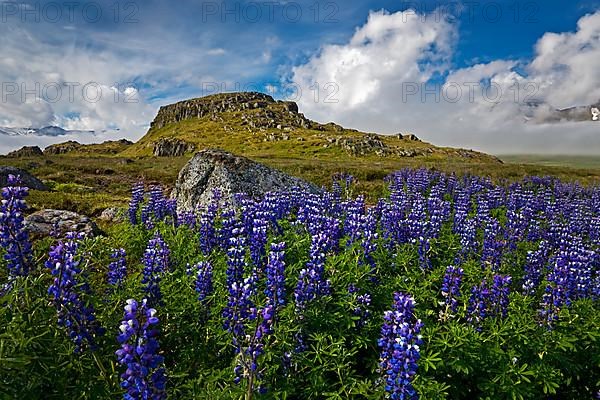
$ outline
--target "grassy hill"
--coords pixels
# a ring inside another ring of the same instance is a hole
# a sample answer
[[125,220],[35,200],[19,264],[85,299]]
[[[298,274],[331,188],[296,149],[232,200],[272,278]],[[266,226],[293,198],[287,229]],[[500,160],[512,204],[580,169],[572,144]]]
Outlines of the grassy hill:
[[[140,179],[152,184],[160,184],[168,189],[172,187],[179,171],[195,151],[205,148],[219,148],[242,155],[321,185],[329,185],[332,175],[339,172],[348,172],[358,179],[357,189],[373,200],[380,196],[384,190],[382,179],[391,172],[406,167],[416,168],[423,167],[461,174],[476,174],[498,179],[519,179],[527,175],[553,175],[565,180],[577,180],[583,183],[598,182],[600,178],[600,167],[576,168],[523,163],[503,163],[496,157],[469,150],[440,147],[421,141],[410,135],[387,136],[347,129],[333,123],[320,124],[304,117],[293,103],[273,100],[270,96],[258,93],[228,93],[184,101],[161,108],[146,135],[135,144],[120,141],[91,145],[62,144],[53,146],[57,151],[46,151],[43,156],[12,158],[0,157],[0,164],[24,168],[48,183],[56,193],[32,192],[28,203],[35,209],[48,207],[69,209],[96,216],[106,207],[126,204],[131,185]],[[187,144],[191,150],[174,157],[158,157],[153,155],[155,147],[166,139],[180,141]]]
[[377,160],[387,158],[396,159],[417,157],[427,161],[454,159],[466,162],[500,162],[496,158],[485,154],[468,150],[438,147],[418,140],[414,135],[380,135],[344,128],[334,123],[320,124],[304,117],[293,102],[276,101],[270,96],[260,93],[249,92],[219,94],[183,101],[160,109],[147,134],[135,144],[121,153],[125,156],[149,156],[162,138],[177,139],[193,145],[196,150],[207,148],[218,148],[251,157],[300,158],[345,161],[352,158]]

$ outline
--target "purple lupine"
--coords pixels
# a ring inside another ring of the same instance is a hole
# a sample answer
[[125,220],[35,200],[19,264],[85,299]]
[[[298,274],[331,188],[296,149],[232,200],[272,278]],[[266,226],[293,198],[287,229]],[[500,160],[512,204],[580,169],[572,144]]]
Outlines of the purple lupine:
[[363,223],[365,212],[365,207],[364,198],[361,196],[354,201],[349,201],[344,204],[344,208],[346,209],[346,216],[343,227],[344,233],[348,238],[348,245],[351,245],[355,241],[359,239],[361,235],[361,230]]
[[235,209],[229,208],[224,210],[221,214],[221,220],[222,218],[221,226],[218,233],[218,239],[221,247],[225,250],[229,249],[230,245],[230,239],[235,236],[233,231],[240,228],[240,222],[237,218]]
[[557,255],[553,261],[552,266],[547,278],[547,283],[541,304],[540,316],[543,324],[551,328],[553,323],[558,317],[559,311],[564,307],[569,307],[572,301],[581,298],[585,298],[589,296],[593,296],[597,290],[593,277],[593,270],[594,266],[597,261],[597,254],[594,252],[585,248],[580,238],[573,237],[570,243],[562,250]]
[[178,218],[177,225],[179,226],[184,225],[191,229],[195,229],[197,224],[197,216],[195,212],[193,211],[184,211],[186,210],[178,212],[177,217]]
[[173,224],[176,228],[178,225],[179,219],[178,215],[177,206],[177,200],[175,199],[165,199],[164,206],[165,213],[165,217],[170,217],[172,225]]
[[299,318],[302,319],[304,311],[309,303],[319,297],[328,294],[330,290],[330,284],[329,280],[325,280],[325,266],[327,239],[326,235],[321,234],[312,237],[309,258],[306,268],[301,270],[297,285],[294,294],[296,308]]
[[198,295],[198,299],[204,307],[206,305],[206,301],[207,297],[211,295],[213,291],[213,283],[212,279],[213,271],[211,263],[207,261],[202,261],[195,266],[196,274],[195,289]]
[[127,368],[121,375],[121,386],[125,391],[123,398],[127,400],[160,400],[166,398],[165,388],[166,384],[165,370],[163,366],[164,360],[163,356],[159,354],[160,349],[158,338],[160,333],[157,327],[159,320],[156,316],[156,310],[148,306],[146,298],[140,303],[133,299],[128,299],[124,308],[124,316],[120,326],[117,339],[122,347],[115,352],[119,364]]
[[[169,212],[168,201],[164,196],[162,188],[159,186],[153,186],[150,190],[148,196],[148,200],[144,207],[142,207],[141,216],[141,221],[147,229],[153,229],[156,222],[162,221],[167,217]],[[177,216],[173,216],[175,220]]]
[[143,263],[144,265],[142,283],[145,285],[144,290],[147,296],[148,303],[153,306],[161,305],[162,300],[162,296],[159,285],[162,275],[167,272],[170,266],[170,249],[157,231],[154,236],[149,242],[145,250],[143,257]]
[[502,240],[500,240],[502,228],[498,220],[492,217],[486,217],[486,224],[484,228],[484,237],[481,260],[484,268],[488,266],[494,271],[497,271],[500,267],[503,246],[504,244]]
[[130,223],[134,225],[138,224],[138,210],[140,206],[144,199],[145,191],[144,182],[138,182],[133,186],[132,191],[132,197],[129,204],[129,208],[128,212]]
[[243,228],[235,228],[232,232],[232,236],[229,240],[229,244],[230,246],[227,251],[227,267],[226,274],[227,286],[230,287],[235,282],[242,282],[246,265],[245,257],[246,255],[246,240]]
[[77,280],[81,272],[80,265],[82,261],[81,256],[78,252],[79,244],[82,235],[71,232],[66,235],[66,242],[60,241],[50,248],[49,257],[45,264],[54,278],[52,284],[48,290],[52,304],[56,307],[58,315],[58,325],[67,329],[70,337],[75,345],[75,352],[81,352],[87,348],[94,349],[96,338],[105,332],[95,318],[94,308],[87,305],[82,297],[89,295],[87,285]]
[[481,330],[481,325],[484,320],[489,317],[497,317],[502,318],[506,317],[508,309],[511,277],[502,275],[494,275],[492,280],[493,282],[491,289],[488,282],[485,278],[481,284],[472,288],[467,310],[468,316],[467,321],[475,326],[477,330]]
[[379,365],[385,382],[385,389],[390,399],[418,399],[418,394],[412,384],[417,369],[420,356],[420,346],[422,342],[420,332],[423,325],[420,319],[415,320],[414,313],[414,300],[410,296],[397,292],[394,296],[393,309],[384,313],[384,320],[378,345],[381,349]]
[[2,199],[0,207],[0,245],[5,249],[6,253],[3,258],[7,261],[8,276],[24,276],[28,274],[31,267],[32,253],[28,232],[24,229],[24,218],[23,213],[26,209],[26,204],[24,199],[28,194],[28,188],[20,186],[20,178],[9,174],[7,187],[2,188]]
[[234,346],[239,347],[240,338],[245,335],[245,321],[250,318],[251,313],[251,309],[255,310],[254,304],[252,303],[251,298],[254,293],[256,281],[253,275],[244,280],[244,275],[246,263],[245,258],[246,252],[244,230],[243,228],[235,228],[232,233],[233,237],[230,238],[230,247],[227,252],[226,284],[229,292],[228,302],[222,313],[224,318],[224,329],[233,334]]
[[528,252],[525,267],[524,266],[525,275],[524,280],[522,285],[523,293],[530,296],[535,294],[542,280],[544,269],[548,261],[549,255],[551,250],[547,241],[542,240],[539,244],[537,250]]
[[113,251],[110,257],[112,261],[108,264],[107,282],[109,285],[118,286],[122,285],[124,281],[127,274],[126,256],[126,252],[122,247]]
[[463,222],[463,224],[458,228],[458,232],[460,236],[460,242],[461,246],[456,258],[456,263],[462,263],[468,260],[470,255],[476,250],[477,245],[477,241],[476,237],[477,233],[477,222],[475,218],[466,218]]
[[458,306],[458,300],[461,296],[460,287],[464,271],[462,268],[453,266],[448,266],[443,279],[441,289],[441,294],[444,299],[442,303],[443,308],[440,312],[440,318],[444,320],[449,318],[456,313]]
[[551,328],[553,324],[558,318],[558,314],[562,307],[566,307],[570,306],[571,300],[566,292],[565,287],[563,283],[567,281],[569,272],[565,265],[560,266],[556,265],[548,277],[548,284],[545,289],[542,299],[541,306],[539,313],[541,319],[541,323]]
[[268,223],[266,219],[260,218],[253,218],[251,232],[249,232],[250,255],[254,268],[258,270],[262,269],[264,265],[265,254],[266,250],[267,237]]
[[377,226],[377,218],[374,209],[370,209],[364,219],[362,224],[361,241],[361,246],[363,250],[362,258],[361,262],[370,267],[370,278],[373,282],[377,282],[376,271],[376,263],[373,254],[377,249],[377,244],[376,240],[378,239]]
[[359,289],[353,284],[348,285],[348,292],[355,305],[351,313],[358,318],[356,325],[358,327],[362,327],[366,325],[367,321],[371,314],[369,307],[370,307],[371,303],[371,297],[369,293],[359,294]]
[[262,371],[259,365],[258,359],[264,352],[264,348],[266,337],[273,333],[272,328],[274,321],[274,308],[270,305],[268,305],[252,315],[255,320],[256,326],[254,330],[254,334],[246,336],[246,342],[242,346],[242,350],[238,359],[238,363],[234,369],[236,376],[234,383],[239,384],[242,378],[246,378],[248,382],[247,393],[252,393],[258,388],[259,391],[264,393],[267,389],[259,384],[262,378]]
[[512,277],[507,275],[493,275],[493,284],[491,290],[490,308],[493,316],[496,316],[502,318],[506,318],[508,312],[510,288],[510,285],[512,281]]
[[221,196],[220,192],[216,189],[213,192],[213,196],[205,211],[201,214],[198,222],[200,237],[200,249],[205,256],[210,254],[212,250],[218,243],[216,227],[216,220],[219,207],[219,203]]
[[285,304],[285,263],[284,259],[285,253],[285,242],[279,243],[272,243],[268,257],[268,262],[265,270],[266,276],[266,287],[264,292],[267,297],[267,303],[272,306],[274,311]]

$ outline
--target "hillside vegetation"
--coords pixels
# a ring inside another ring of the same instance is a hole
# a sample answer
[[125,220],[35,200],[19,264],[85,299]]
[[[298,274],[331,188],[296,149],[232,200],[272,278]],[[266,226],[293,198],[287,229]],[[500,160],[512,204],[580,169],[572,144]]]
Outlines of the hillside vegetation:
[[[106,207],[125,204],[133,183],[142,179],[150,184],[160,184],[168,190],[173,186],[179,171],[195,151],[207,148],[218,148],[241,155],[320,185],[329,185],[334,174],[344,172],[352,174],[358,181],[355,190],[366,195],[367,201],[372,202],[385,192],[383,178],[392,172],[404,168],[428,168],[450,173],[488,176],[494,180],[518,180],[528,175],[552,175],[566,181],[578,181],[585,184],[600,181],[600,168],[590,165],[584,168],[527,164],[525,160],[514,160],[520,163],[504,164],[494,156],[468,150],[438,147],[419,140],[411,134],[389,136],[366,133],[344,128],[334,123],[322,124],[309,120],[299,112],[295,103],[274,100],[269,96],[258,93],[228,93],[184,101],[161,108],[146,135],[136,143],[118,141],[89,145],[68,142],[48,147],[43,155],[14,158],[0,157],[0,164],[16,166],[27,170],[46,182],[56,191],[52,194],[32,192],[28,201],[33,210],[48,207],[68,209],[96,216]],[[175,156],[163,157],[153,156],[155,147],[165,140],[180,141],[193,150]]]

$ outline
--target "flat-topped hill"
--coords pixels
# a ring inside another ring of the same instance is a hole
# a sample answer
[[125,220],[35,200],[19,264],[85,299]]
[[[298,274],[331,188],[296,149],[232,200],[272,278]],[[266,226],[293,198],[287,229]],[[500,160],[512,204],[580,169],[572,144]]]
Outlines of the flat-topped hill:
[[351,157],[380,159],[385,158],[422,158],[432,161],[450,158],[466,162],[484,162],[499,163],[498,158],[470,150],[438,147],[420,140],[410,133],[387,135],[362,132],[332,123],[322,124],[309,119],[299,112],[297,104],[289,101],[279,101],[264,93],[253,92],[219,93],[218,94],[187,100],[161,107],[147,134],[135,144],[123,151],[123,156],[178,156],[207,148],[219,148],[236,153],[251,156],[322,159],[342,161]]

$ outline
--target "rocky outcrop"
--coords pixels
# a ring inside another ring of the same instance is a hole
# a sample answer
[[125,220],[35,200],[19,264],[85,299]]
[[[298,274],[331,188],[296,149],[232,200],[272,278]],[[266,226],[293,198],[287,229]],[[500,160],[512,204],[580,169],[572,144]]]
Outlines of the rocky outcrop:
[[0,166],[0,187],[5,187],[8,182],[8,175],[20,176],[22,186],[25,186],[31,189],[43,191],[49,191],[48,187],[41,181],[37,178],[26,171],[15,167],[7,166]]
[[25,227],[32,238],[40,238],[49,236],[51,233],[60,235],[61,236],[68,232],[78,232],[82,233],[87,237],[94,237],[103,233],[94,222],[88,217],[71,211],[63,210],[45,209],[37,212],[30,215],[25,218]]
[[73,152],[92,154],[117,154],[133,144],[134,143],[126,139],[122,139],[118,140],[108,140],[101,143],[84,144],[74,141],[69,141],[48,146],[44,149],[44,154],[51,155],[56,155],[65,154]]
[[38,156],[42,156],[43,154],[42,150],[37,146],[25,146],[17,150],[11,152],[7,154],[7,157],[14,158],[29,157]]
[[420,141],[420,140],[416,135],[412,134],[407,134],[403,136],[403,140],[416,141]]
[[[182,101],[174,104],[161,107],[155,119],[151,124],[151,129],[159,129],[171,123],[175,123],[183,120],[207,117],[216,122],[223,121],[219,114],[229,112],[241,112],[242,125],[247,125],[250,129],[273,128],[280,124],[309,128],[312,122],[299,113],[297,104],[289,101],[277,101],[267,94],[256,92],[238,92],[236,93],[223,93]],[[252,110],[255,112],[247,112]]]
[[65,154],[74,151],[79,150],[83,145],[76,141],[67,141],[67,142],[55,144],[49,146],[44,149],[44,154],[54,155]]
[[197,153],[183,168],[180,172],[172,195],[177,201],[178,207],[185,210],[194,210],[197,206],[204,207],[212,200],[214,188],[221,192],[223,202],[234,203],[234,193],[245,193],[254,198],[259,198],[267,192],[283,190],[295,187],[303,188],[312,192],[319,192],[317,187],[300,179],[242,157],[221,150],[209,149]]
[[185,141],[180,139],[174,138],[163,138],[155,143],[153,152],[154,156],[163,157],[175,157],[184,155],[185,153],[189,153],[194,152],[195,148],[194,144]]

